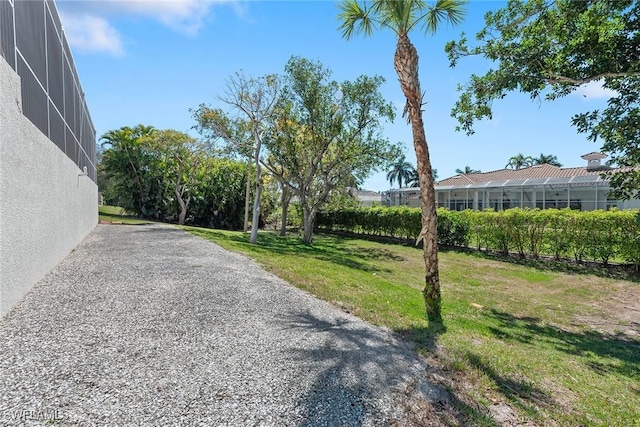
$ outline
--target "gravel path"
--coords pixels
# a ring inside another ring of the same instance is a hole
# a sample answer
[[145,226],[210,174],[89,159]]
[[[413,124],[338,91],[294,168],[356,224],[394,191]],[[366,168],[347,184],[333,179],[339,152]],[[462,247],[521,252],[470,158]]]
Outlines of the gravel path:
[[370,325],[283,282],[243,256],[228,252],[212,243],[167,226],[100,226],[26,296],[0,323],[0,425],[117,426],[251,426],[255,425],[322,426],[388,425],[404,418],[399,399],[416,388],[416,379],[424,376],[425,366],[408,347],[383,330]]

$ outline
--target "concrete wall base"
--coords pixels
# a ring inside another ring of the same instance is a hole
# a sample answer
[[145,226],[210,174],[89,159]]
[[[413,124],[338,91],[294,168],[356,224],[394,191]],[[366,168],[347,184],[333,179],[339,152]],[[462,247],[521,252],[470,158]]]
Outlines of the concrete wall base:
[[97,185],[88,177],[83,175],[78,166],[32,124],[21,112],[20,79],[4,59],[0,56],[0,316],[4,316],[48,271],[56,265],[95,228],[98,218],[97,204],[98,196]]

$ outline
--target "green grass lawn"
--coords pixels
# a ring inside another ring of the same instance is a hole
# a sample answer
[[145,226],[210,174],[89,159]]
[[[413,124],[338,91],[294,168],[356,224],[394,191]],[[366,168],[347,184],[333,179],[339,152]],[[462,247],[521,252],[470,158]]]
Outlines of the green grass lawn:
[[444,329],[428,329],[421,292],[424,281],[422,251],[413,247],[326,235],[316,235],[313,246],[302,243],[297,235],[279,237],[275,233],[261,232],[258,245],[249,245],[249,235],[244,233],[184,227],[189,232],[215,242],[225,248],[246,254],[283,279],[372,323],[385,326],[416,342],[421,352],[447,375],[447,386],[456,398],[459,410],[467,416],[465,424],[495,425],[488,415],[490,406],[500,403],[507,404],[521,416],[539,425],[604,426],[640,426],[640,288],[638,283],[583,274],[570,274],[493,260],[478,254],[444,251],[440,255]]
[[99,206],[99,221],[114,222],[125,224],[130,224],[134,225],[139,224],[145,224],[150,223],[153,221],[139,219],[133,216],[129,216],[123,209],[119,207],[109,206]]

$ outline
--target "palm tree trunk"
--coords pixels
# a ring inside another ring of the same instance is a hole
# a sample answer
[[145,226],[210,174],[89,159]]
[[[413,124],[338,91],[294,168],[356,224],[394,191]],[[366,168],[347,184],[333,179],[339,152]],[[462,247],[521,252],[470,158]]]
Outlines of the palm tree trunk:
[[394,59],[394,66],[398,75],[402,90],[407,100],[405,111],[411,123],[414,147],[417,160],[417,168],[419,180],[422,217],[422,231],[418,239],[422,239],[424,251],[425,271],[425,287],[423,291],[427,314],[429,321],[441,322],[441,300],[438,261],[437,230],[437,216],[435,198],[434,181],[422,115],[422,96],[420,88],[418,70],[418,53],[406,34],[400,34]]

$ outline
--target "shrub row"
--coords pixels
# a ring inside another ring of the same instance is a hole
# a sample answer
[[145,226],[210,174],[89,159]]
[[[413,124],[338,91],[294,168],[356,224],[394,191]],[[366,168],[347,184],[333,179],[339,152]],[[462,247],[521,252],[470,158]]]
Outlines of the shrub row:
[[[364,234],[412,239],[417,239],[422,228],[421,221],[421,210],[417,208],[410,208],[403,206],[397,207],[380,207],[345,209],[337,211],[327,211],[321,212],[317,215],[316,226],[323,229],[345,231]],[[465,212],[449,211],[441,207],[438,211],[438,227],[439,243],[450,246],[469,246],[470,236],[470,224]]]
[[[492,211],[475,212],[470,210],[459,212],[439,208],[438,213],[439,244],[464,247],[472,245],[481,250],[499,251],[505,254],[516,253],[522,257],[552,256],[556,258],[572,258],[577,261],[594,260],[607,264],[612,260],[623,261],[633,264],[636,268],[640,268],[640,211],[598,211],[584,212],[567,209],[510,209],[498,212]],[[319,213],[317,224],[320,228],[394,237],[416,238],[421,229],[421,209],[402,207],[374,207]]]

